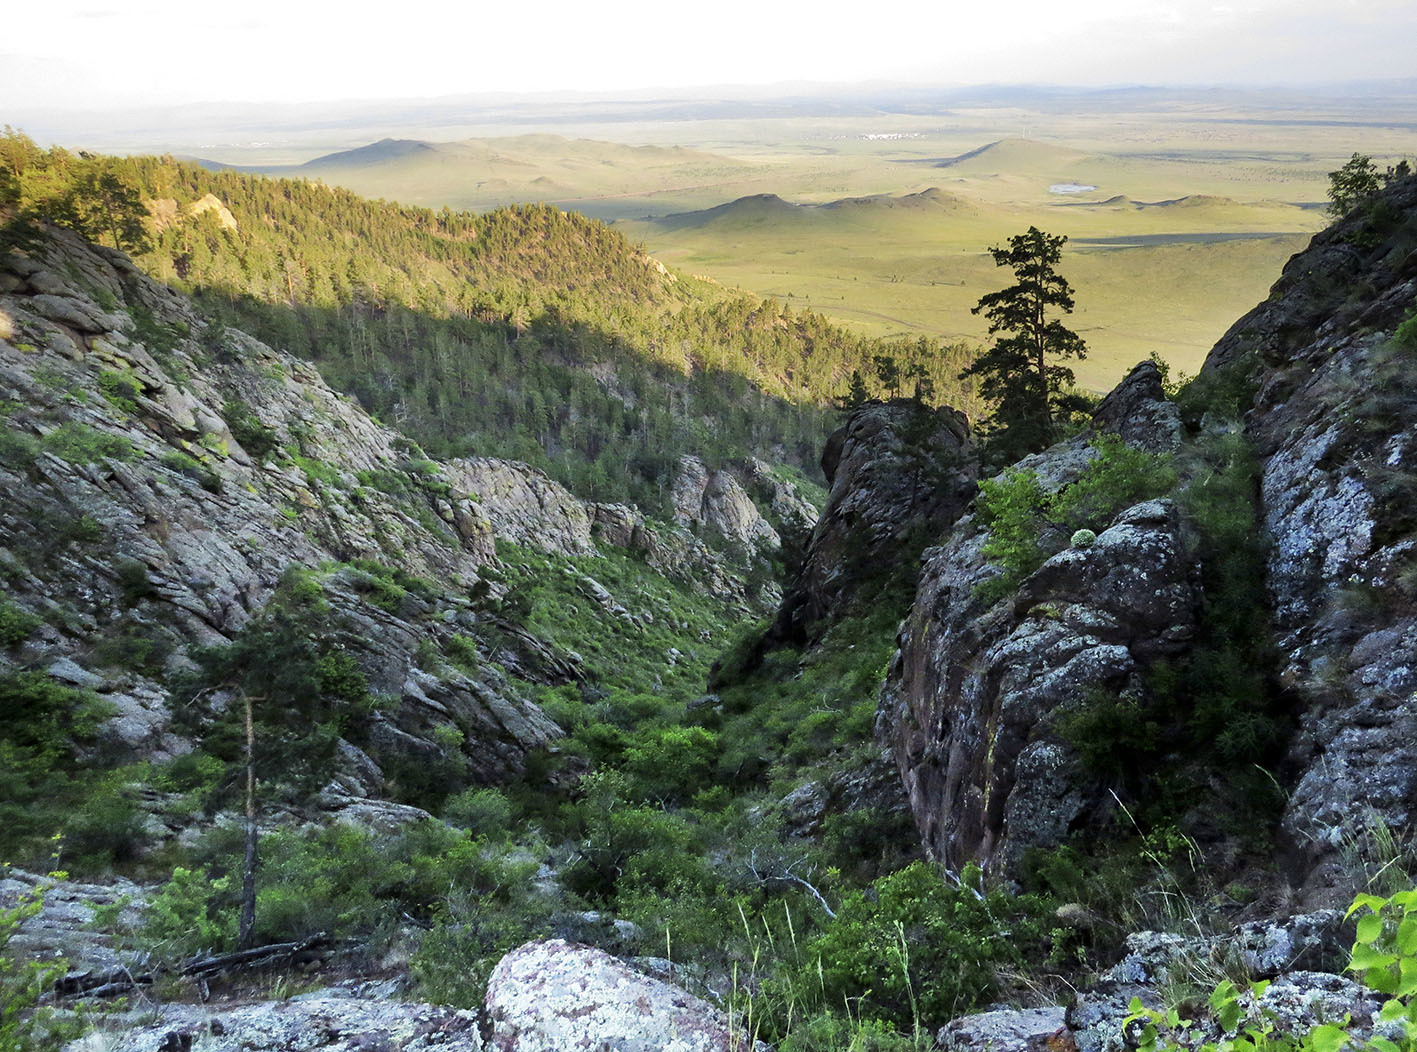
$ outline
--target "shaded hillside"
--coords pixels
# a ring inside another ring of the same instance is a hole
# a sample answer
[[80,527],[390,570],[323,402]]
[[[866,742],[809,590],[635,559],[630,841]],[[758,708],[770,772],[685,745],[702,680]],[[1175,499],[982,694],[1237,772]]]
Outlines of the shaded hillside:
[[738,295],[670,272],[601,223],[541,205],[503,209],[481,216],[371,202],[318,184],[273,180],[153,158],[83,161],[56,151],[45,154],[15,136],[5,142],[21,172],[12,193],[21,208],[77,223],[113,240],[96,218],[88,220],[65,205],[101,171],[134,188],[148,212],[131,243],[148,242],[137,258],[153,276],[194,292],[207,308],[281,347],[316,361],[330,381],[437,453],[506,455],[533,463],[589,497],[633,500],[659,513],[678,456],[690,451],[720,464],[757,455],[814,470],[815,452],[833,423],[825,408],[856,368],[872,376],[871,357],[890,352],[931,372],[938,398],[949,398],[960,365],[930,340],[884,346],[772,301]]

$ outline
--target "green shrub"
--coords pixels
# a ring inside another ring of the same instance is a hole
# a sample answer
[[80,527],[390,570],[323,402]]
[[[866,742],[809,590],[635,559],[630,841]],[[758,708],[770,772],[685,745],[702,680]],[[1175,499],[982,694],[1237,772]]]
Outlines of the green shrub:
[[161,463],[196,482],[205,490],[212,493],[221,492],[221,479],[218,474],[187,453],[174,449],[162,454]]
[[[1305,1033],[1294,1034],[1282,1029],[1277,1012],[1261,1003],[1270,982],[1252,982],[1242,987],[1227,979],[1218,984],[1207,999],[1204,1011],[1221,1032],[1218,1040],[1201,1043],[1197,1052],[1339,1052],[1346,1049],[1370,1049],[1376,1052],[1410,1052],[1417,1047],[1417,908],[1417,890],[1407,890],[1387,898],[1366,894],[1357,895],[1346,916],[1360,915],[1347,969],[1383,1001],[1370,1035],[1360,1036],[1358,1022],[1348,1017],[1320,1022]],[[1193,1013],[1175,1004],[1152,1010],[1133,997],[1124,1029],[1135,1036],[1138,1052],[1160,1052],[1164,1049],[1196,1048]]]
[[512,826],[513,808],[505,793],[495,788],[471,788],[451,797],[444,806],[442,816],[444,820],[467,831],[474,836],[496,837],[506,835]]
[[1176,485],[1177,475],[1170,456],[1132,448],[1116,435],[1101,434],[1092,441],[1096,454],[1076,480],[1056,493],[1047,493],[1034,471],[1011,469],[997,478],[981,481],[975,508],[980,521],[989,527],[989,535],[980,552],[1002,572],[976,586],[975,596],[989,604],[1010,595],[1061,545],[1061,539],[1085,530],[1094,534],[1106,528],[1118,512],[1137,503],[1168,494]]
[[67,421],[43,436],[40,441],[45,450],[71,463],[86,464],[108,459],[130,461],[136,459],[137,451],[130,440],[122,436],[101,431],[77,421]]
[[7,601],[0,601],[0,648],[13,647],[24,641],[43,623],[41,619],[21,609]]
[[806,946],[804,968],[793,978],[802,992],[817,987],[822,1003],[833,1006],[849,998],[863,1017],[881,1019],[910,1032],[921,1022],[933,1028],[996,996],[999,968],[1016,967],[1038,953],[1044,945],[1043,901],[1029,896],[1015,898],[999,891],[984,892],[973,885],[968,873],[960,886],[946,884],[938,870],[921,861],[875,882],[872,894],[853,892],[844,899],[835,919]]
[[119,372],[111,370],[101,370],[97,382],[100,390],[106,400],[116,408],[125,413],[132,414],[137,413],[137,400],[142,394],[142,386],[135,376],[128,372]]
[[274,430],[263,423],[253,409],[242,400],[229,400],[224,404],[223,413],[232,436],[244,450],[258,461],[265,459],[275,452],[279,445],[278,437]]
[[1170,456],[1151,453],[1129,446],[1117,435],[1105,434],[1096,437],[1093,442],[1096,455],[1076,481],[1059,492],[1053,503],[1052,514],[1065,525],[1077,529],[1104,530],[1118,512],[1135,504],[1169,493],[1176,485],[1177,475]]
[[1047,556],[1039,538],[1053,499],[1043,488],[1035,471],[1011,469],[999,477],[981,481],[976,506],[978,519],[989,527],[990,535],[981,550],[986,559],[1003,572],[979,585],[974,592],[979,599],[991,603],[1013,593],[1024,579],[1040,566]]
[[[14,906],[0,906],[0,1049],[4,1052],[44,1052],[61,1047],[84,1032],[87,1027],[82,1015],[59,1014],[50,1006],[41,1003],[42,998],[67,971],[67,962],[61,958],[40,960],[28,955],[15,957],[8,952],[10,942],[25,921],[39,913],[47,889],[43,886],[20,895]],[[63,879],[67,874],[54,873],[54,879]]]
[[224,951],[233,948],[236,940],[238,914],[231,897],[232,878],[228,876],[213,878],[207,873],[179,866],[174,869],[168,882],[150,899],[141,936],[143,945],[165,958],[182,958],[204,951]]

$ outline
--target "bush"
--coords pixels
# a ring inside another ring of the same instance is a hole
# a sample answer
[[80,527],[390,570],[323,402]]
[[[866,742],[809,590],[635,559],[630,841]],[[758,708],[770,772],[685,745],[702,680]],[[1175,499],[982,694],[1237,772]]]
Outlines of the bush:
[[984,892],[973,885],[966,873],[966,884],[947,885],[938,870],[921,861],[877,881],[870,894],[861,890],[847,896],[830,925],[807,944],[805,966],[792,978],[800,994],[816,986],[822,1003],[832,1007],[847,999],[858,1005],[862,1018],[878,1018],[908,1032],[923,1023],[931,1029],[996,996],[1000,967],[1015,967],[1041,953],[1044,941],[1043,901],[1031,895],[1015,898],[999,891]]
[[[30,957],[16,957],[7,953],[10,942],[23,923],[42,909],[45,888],[41,887],[21,895],[13,907],[0,907],[0,1049],[4,1052],[42,1052],[61,1047],[87,1029],[81,1017],[61,1016],[40,1001],[54,983],[67,972],[67,962],[62,959],[36,960]],[[55,879],[63,879],[65,873],[55,873]]]
[[980,552],[1003,572],[977,585],[975,596],[990,604],[1013,593],[1062,542],[1047,543],[1049,538],[1093,534],[1105,528],[1118,512],[1134,504],[1170,493],[1178,480],[1170,456],[1134,449],[1116,435],[1104,434],[1092,440],[1096,455],[1076,480],[1056,493],[1047,493],[1035,472],[1013,469],[994,479],[982,481],[975,511],[990,533]]
[[23,610],[8,602],[0,601],[0,648],[13,647],[24,641],[43,623],[41,619]]
[[989,527],[990,534],[982,549],[982,554],[1003,572],[977,586],[975,595],[984,602],[992,603],[1014,592],[1022,581],[1042,564],[1047,555],[1039,537],[1052,505],[1052,498],[1043,488],[1035,472],[1011,469],[999,477],[980,481],[976,509],[980,521]]

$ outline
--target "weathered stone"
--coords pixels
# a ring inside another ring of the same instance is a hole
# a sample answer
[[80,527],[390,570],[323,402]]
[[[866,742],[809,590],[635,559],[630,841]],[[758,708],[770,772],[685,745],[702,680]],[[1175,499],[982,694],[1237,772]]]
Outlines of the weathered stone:
[[956,1019],[939,1030],[935,1046],[948,1052],[1065,1052],[1073,1045],[1064,1021],[1064,1007],[1043,1007],[1031,1009],[1007,1009],[984,1012]]
[[1288,789],[1283,827],[1306,860],[1308,902],[1343,905],[1361,879],[1346,869],[1339,848],[1364,845],[1376,833],[1409,825],[1417,813],[1417,624],[1411,567],[1417,548],[1411,496],[1417,473],[1417,402],[1410,397],[1410,365],[1390,342],[1417,297],[1417,279],[1405,241],[1417,223],[1417,177],[1395,181],[1384,193],[1380,207],[1360,209],[1316,236],[1307,250],[1291,259],[1267,300],[1233,325],[1207,358],[1203,373],[1229,367],[1252,370],[1257,390],[1245,429],[1264,459],[1261,487],[1266,528],[1273,537],[1268,578],[1283,685],[1293,693],[1300,724],[1285,765],[1298,773]]
[[[971,515],[960,519],[938,547],[926,550],[912,613],[903,626],[878,710],[877,731],[896,758],[927,853],[953,867],[972,859],[1011,873],[1029,846],[1056,846],[1101,800],[1099,788],[1054,729],[1057,719],[1095,691],[1142,696],[1145,672],[1156,660],[1183,652],[1194,634],[1200,599],[1197,569],[1182,535],[1178,512],[1171,500],[1152,500],[1124,510],[1085,547],[1063,547],[1067,537],[1052,538],[1055,551],[1013,594],[990,604],[979,597],[979,588],[997,574],[982,554],[989,532]],[[1144,362],[1102,403],[1091,433],[1026,458],[1016,467],[1034,472],[1045,491],[1056,492],[1079,478],[1095,454],[1091,435],[1110,432],[1141,448],[1172,449],[1179,430],[1174,408],[1165,403],[1156,366]]]
[[831,486],[827,505],[815,526],[803,566],[790,585],[767,639],[770,644],[812,642],[849,605],[865,582],[878,579],[917,534],[936,534],[952,525],[974,493],[978,468],[964,415],[946,407],[932,411],[903,400],[860,407],[829,439],[821,464]]
[[749,1039],[732,1031],[725,1016],[711,1005],[678,988],[646,976],[600,950],[554,939],[528,943],[506,955],[493,970],[487,989],[486,1008],[492,1027],[490,1047],[498,1052],[590,1052],[610,1047],[622,1052],[727,1052],[745,1047]]
[[483,1052],[477,1013],[441,1006],[360,996],[341,996],[338,990],[325,990],[311,996],[228,1007],[171,1003],[143,1007],[115,1016],[105,1016],[97,1036],[104,1043],[97,1045],[80,1040],[67,1045],[66,1052],[86,1052],[97,1047],[109,1052],[175,1052],[183,1049],[222,1052],[375,1052]]
[[112,969],[125,963],[115,949],[111,936],[92,927],[95,907],[124,903],[118,921],[121,926],[131,928],[141,924],[145,907],[145,888],[122,878],[111,884],[94,884],[55,879],[15,869],[0,869],[0,908],[11,908],[22,898],[42,892],[42,910],[25,921],[11,939],[6,952],[38,960],[64,959],[71,972]]

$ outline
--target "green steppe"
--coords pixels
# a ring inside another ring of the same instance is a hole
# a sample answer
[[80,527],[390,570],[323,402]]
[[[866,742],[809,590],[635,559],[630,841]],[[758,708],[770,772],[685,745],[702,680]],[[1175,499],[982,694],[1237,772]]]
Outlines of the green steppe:
[[[424,205],[480,209],[532,199],[612,221],[665,263],[713,280],[815,310],[866,334],[985,338],[971,307],[1001,280],[986,250],[1031,224],[1069,237],[1063,270],[1077,292],[1076,328],[1088,341],[1091,355],[1075,369],[1082,386],[1105,391],[1136,361],[1155,350],[1183,372],[1193,373],[1223,329],[1264,296],[1288,259],[1322,226],[1326,175],[1357,149],[1386,162],[1411,145],[1401,114],[1362,121],[1312,102],[1284,109],[1268,99],[1251,109],[1235,99],[1131,107],[1115,113],[1093,95],[1074,113],[1011,109],[996,105],[925,115],[581,124],[544,132],[442,143],[389,140],[303,164],[262,170],[321,179],[369,195]],[[1049,191],[1061,182],[1097,187],[1069,195]]]

